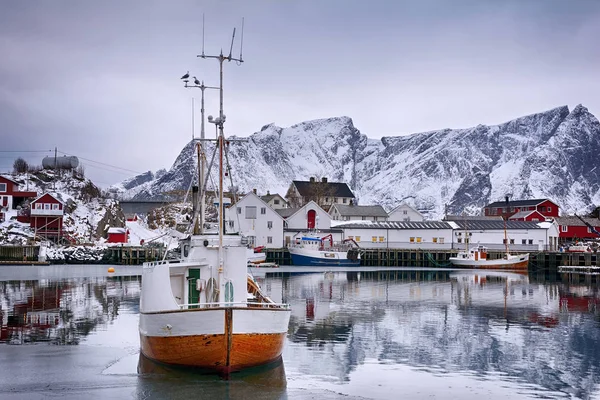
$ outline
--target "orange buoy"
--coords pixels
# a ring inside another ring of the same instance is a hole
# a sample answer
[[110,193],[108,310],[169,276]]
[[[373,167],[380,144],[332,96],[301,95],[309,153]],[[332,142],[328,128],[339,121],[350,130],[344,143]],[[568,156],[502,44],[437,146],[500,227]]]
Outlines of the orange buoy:
[[109,273],[114,273],[115,271],[116,270],[112,267],[109,267],[108,270]]

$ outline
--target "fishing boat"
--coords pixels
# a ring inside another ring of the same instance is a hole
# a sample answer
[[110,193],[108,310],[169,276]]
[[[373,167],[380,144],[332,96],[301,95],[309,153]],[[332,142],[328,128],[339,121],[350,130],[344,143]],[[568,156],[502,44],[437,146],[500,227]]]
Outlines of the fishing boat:
[[[458,253],[456,257],[450,257],[449,260],[454,266],[463,268],[478,269],[494,269],[517,270],[527,270],[529,261],[529,253],[514,255],[510,253],[508,244],[509,242],[507,232],[506,219],[504,219],[504,236],[505,252],[501,258],[497,259],[488,259],[488,251],[486,247],[482,245],[469,249],[469,235],[465,226],[465,250]],[[508,203],[508,196],[505,201]]]
[[488,252],[486,246],[479,245],[475,248],[467,249],[458,253],[456,257],[450,257],[449,260],[454,266],[465,268],[478,269],[491,269],[526,270],[528,267],[529,253],[523,254],[513,255],[508,252],[505,253],[502,258],[496,259],[488,259],[487,256]]
[[[145,357],[165,364],[200,368],[225,374],[235,371],[276,361],[281,357],[291,312],[289,305],[274,302],[262,292],[258,284],[247,272],[248,238],[239,234],[225,234],[224,227],[223,207],[219,207],[219,232],[203,233],[203,201],[198,201],[198,186],[193,191],[194,216],[190,235],[180,240],[181,254],[178,259],[143,263],[139,328],[141,352]],[[218,204],[223,204],[223,197],[226,143],[223,128],[225,117],[223,113],[223,61],[243,62],[230,56],[209,56],[202,53],[203,58],[216,58],[220,65],[220,113],[216,120],[209,116],[208,120],[216,125],[218,133],[215,147],[218,163]],[[200,196],[203,200],[207,185],[201,184]],[[203,138],[197,142],[198,152],[205,142]]]
[[249,247],[247,250],[247,255],[248,265],[250,266],[256,264],[261,264],[266,262],[266,254],[264,246],[260,246],[258,247]]
[[352,239],[347,239],[339,243],[334,243],[333,238],[331,234],[321,237],[316,233],[307,233],[300,237],[297,237],[293,243],[288,248],[292,261],[293,265],[308,266],[359,266],[361,253],[358,244]]

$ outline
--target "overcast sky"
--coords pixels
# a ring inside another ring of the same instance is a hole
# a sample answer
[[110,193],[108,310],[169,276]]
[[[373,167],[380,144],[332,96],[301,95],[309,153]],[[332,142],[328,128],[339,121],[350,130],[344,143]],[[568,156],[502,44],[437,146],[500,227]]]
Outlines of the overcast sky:
[[[45,154],[24,152],[53,149],[81,157],[87,176],[103,187],[143,171],[169,168],[183,146],[191,139],[191,97],[199,104],[200,89],[185,89],[179,79],[188,70],[208,85],[218,85],[218,62],[197,59],[202,47],[202,13],[206,14],[205,51],[213,54],[223,48],[228,52],[232,30],[245,17],[243,66],[225,65],[225,92],[226,134],[248,136],[270,122],[285,127],[307,120],[345,115],[350,116],[358,129],[372,139],[438,129],[500,123],[521,116],[564,105],[582,104],[600,117],[600,1],[571,0],[375,1],[330,0],[264,1],[16,1],[0,0],[0,171],[11,170],[14,157],[21,156],[38,165]],[[207,90],[207,113],[218,114],[218,96]],[[98,162],[126,169],[116,170]],[[233,53],[239,56],[239,40]]]

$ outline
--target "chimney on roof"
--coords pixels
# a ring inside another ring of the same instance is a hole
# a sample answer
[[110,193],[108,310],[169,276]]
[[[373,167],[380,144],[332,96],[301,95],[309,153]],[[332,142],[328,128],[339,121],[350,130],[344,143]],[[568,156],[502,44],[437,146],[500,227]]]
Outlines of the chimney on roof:
[[322,183],[327,183],[327,178],[326,177],[322,177]]
[[310,183],[314,183],[315,181],[315,177],[310,177]]
[[267,196],[271,195],[270,194],[270,192],[268,189],[267,191]]
[[256,196],[257,192],[257,189],[255,188],[254,187],[253,192]]

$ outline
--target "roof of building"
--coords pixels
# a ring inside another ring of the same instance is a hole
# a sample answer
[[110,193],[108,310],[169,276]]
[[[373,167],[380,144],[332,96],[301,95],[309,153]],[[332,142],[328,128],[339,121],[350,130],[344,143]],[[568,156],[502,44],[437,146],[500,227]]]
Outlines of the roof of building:
[[47,195],[51,196],[53,198],[58,201],[62,204],[64,205],[65,203],[62,197],[59,193],[52,193],[48,192],[40,195],[38,197],[31,201],[32,204],[36,202],[43,197]]
[[278,213],[281,217],[285,218],[289,217],[297,212],[300,208],[282,208],[280,209],[275,209],[274,211]]
[[[555,218],[556,222],[560,225],[569,226],[585,226],[587,225],[575,216],[564,216],[562,217]],[[600,227],[600,220],[595,218],[582,217],[586,222],[595,227]]]
[[346,183],[314,181],[316,182],[304,181],[298,181],[294,180],[293,183],[301,196],[306,197],[314,196],[315,194],[319,194],[322,196],[341,197],[356,198]]
[[341,216],[354,216],[377,217],[387,217],[388,215],[384,208],[379,205],[354,205],[334,204],[331,208],[336,208]]
[[460,215],[446,215],[444,218],[445,221],[460,221],[458,220],[466,221],[464,220],[470,221],[481,220],[485,221],[490,220],[498,220],[502,221],[504,217],[500,216],[484,216],[480,215],[470,216],[464,215],[466,216]]
[[110,234],[122,234],[127,233],[127,232],[126,228],[120,227],[110,227],[107,232]]
[[263,201],[267,203],[273,199],[273,198],[278,197],[284,200],[285,202],[285,200],[282,196],[277,193],[273,194],[268,193],[267,195],[259,196]]
[[419,214],[421,214],[421,212],[415,208],[406,203],[401,203],[401,204],[394,208],[388,213],[391,214],[404,207],[404,208],[408,208]]
[[516,219],[525,218],[529,216],[534,213],[539,215],[545,218],[542,214],[535,210],[529,210],[527,211],[520,211],[512,215],[509,219],[511,220]]
[[2,178],[17,184],[19,184],[19,182],[18,182],[13,179],[7,177],[3,175],[0,175],[0,178]]
[[453,229],[452,225],[443,221],[350,221],[342,223],[336,224],[336,228],[349,228],[372,229]]
[[[557,204],[548,199],[531,199],[529,200],[513,200],[508,202],[508,207],[531,206],[535,206],[547,201],[549,201],[556,205]],[[506,207],[506,201],[498,201],[488,204],[485,208],[492,207]]]
[[[504,230],[504,221],[500,220],[485,220],[463,221],[457,220],[453,221],[458,227],[458,229],[465,230]],[[542,228],[538,225],[538,222],[530,221],[519,221],[508,220],[506,223],[506,229],[538,229]]]

